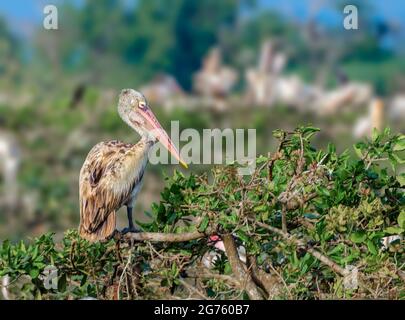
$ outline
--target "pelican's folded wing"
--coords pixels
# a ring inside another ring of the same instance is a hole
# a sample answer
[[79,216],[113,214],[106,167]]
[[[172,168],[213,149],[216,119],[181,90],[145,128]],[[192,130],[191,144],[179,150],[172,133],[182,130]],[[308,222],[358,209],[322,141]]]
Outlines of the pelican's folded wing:
[[[80,172],[80,229],[89,234],[96,233],[100,233],[100,228],[106,228],[106,223],[114,223],[115,229],[115,211],[128,202],[131,198],[131,194],[137,184],[141,181],[147,160],[148,144],[140,142],[135,145],[128,144],[115,140],[114,141],[104,142],[98,144],[90,151]],[[114,220],[109,216],[114,215]]]
[[81,226],[87,233],[95,233],[105,223],[111,213],[114,213],[123,203],[129,195],[131,191],[131,186],[122,187],[122,183],[117,177],[116,172],[119,171],[122,164],[122,158],[123,154],[120,152],[121,148],[118,142],[104,142],[96,145],[90,152],[84,164],[80,173],[80,210]]

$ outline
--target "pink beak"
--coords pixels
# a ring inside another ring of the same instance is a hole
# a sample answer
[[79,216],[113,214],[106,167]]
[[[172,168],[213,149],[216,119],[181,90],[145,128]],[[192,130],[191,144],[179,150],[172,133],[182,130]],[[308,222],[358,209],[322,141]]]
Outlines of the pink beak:
[[152,133],[163,145],[179,162],[183,167],[187,169],[189,167],[181,157],[179,152],[176,147],[171,140],[166,132],[162,127],[158,121],[156,117],[150,109],[150,108],[147,107],[141,111],[143,115],[148,122],[153,128]]

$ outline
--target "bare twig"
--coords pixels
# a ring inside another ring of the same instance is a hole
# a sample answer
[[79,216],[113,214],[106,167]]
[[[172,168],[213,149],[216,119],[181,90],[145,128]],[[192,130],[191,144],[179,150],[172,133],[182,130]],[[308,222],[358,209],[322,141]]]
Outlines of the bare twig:
[[[132,258],[132,249],[129,253],[128,259],[126,264],[123,270],[119,280],[118,287],[118,300],[120,300],[120,291],[121,283],[123,282],[124,278],[124,277],[128,277],[127,272],[127,270],[131,264]],[[127,288],[128,293],[130,289],[127,287]],[[126,283],[127,285],[128,286],[128,283]]]
[[284,205],[283,204],[281,213],[282,221],[282,231],[285,233],[287,233],[287,224],[286,213],[286,209]]
[[269,181],[272,181],[273,177],[273,169],[275,161],[279,159],[282,148],[286,140],[286,135],[287,134],[283,133],[283,137],[280,142],[279,144],[276,152],[271,159],[268,166],[268,175]]

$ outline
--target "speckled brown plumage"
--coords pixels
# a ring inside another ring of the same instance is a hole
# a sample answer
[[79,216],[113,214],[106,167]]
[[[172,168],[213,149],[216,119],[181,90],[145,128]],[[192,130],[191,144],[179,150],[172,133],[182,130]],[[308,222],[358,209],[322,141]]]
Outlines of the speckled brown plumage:
[[151,145],[147,142],[141,141],[135,145],[113,140],[114,141],[102,142],[93,147],[89,153],[84,163],[80,172],[80,221],[79,232],[82,237],[91,241],[95,241],[108,238],[114,232],[116,225],[116,211],[123,205],[132,205],[137,195],[147,161],[147,154]]
[[141,140],[136,145],[114,140],[100,143],[93,147],[89,153],[80,171],[80,220],[79,233],[83,238],[93,241],[106,239],[114,232],[116,224],[116,212],[122,206],[127,206],[128,228],[123,229],[121,233],[138,232],[133,222],[132,211],[136,197],[141,187],[143,175],[148,159],[149,149],[159,140],[165,148],[170,151],[183,166],[188,166],[180,156],[179,152],[156,118],[143,95],[135,90],[131,89],[123,89],[119,95],[118,108],[118,114],[124,122],[141,136]]

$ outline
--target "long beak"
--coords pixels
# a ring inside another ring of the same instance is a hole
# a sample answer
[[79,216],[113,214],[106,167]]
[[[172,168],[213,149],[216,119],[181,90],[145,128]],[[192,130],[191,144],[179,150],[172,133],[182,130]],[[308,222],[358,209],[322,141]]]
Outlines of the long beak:
[[147,121],[151,124],[153,128],[153,132],[152,133],[163,145],[170,153],[174,155],[174,156],[184,168],[188,169],[188,165],[185,162],[181,157],[179,152],[176,147],[171,140],[166,132],[162,127],[158,121],[156,117],[150,109],[151,108],[147,107],[145,109],[141,111],[142,114]]

